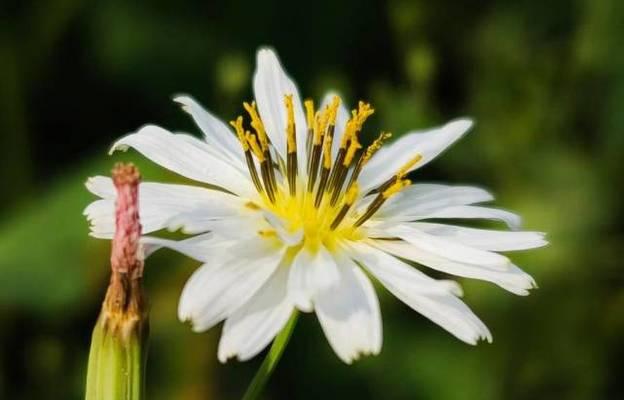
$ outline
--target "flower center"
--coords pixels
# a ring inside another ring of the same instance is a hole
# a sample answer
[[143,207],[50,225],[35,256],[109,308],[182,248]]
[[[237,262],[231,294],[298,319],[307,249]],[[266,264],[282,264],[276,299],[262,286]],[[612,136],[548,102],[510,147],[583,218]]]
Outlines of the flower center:
[[[323,244],[331,249],[339,239],[346,238],[353,240],[363,237],[358,228],[378,211],[385,201],[411,183],[405,176],[423,158],[418,154],[384,183],[367,193],[359,193],[358,177],[369,160],[392,134],[382,132],[376,140],[364,150],[358,139],[365,122],[374,111],[369,104],[360,101],[357,109],[353,110],[343,129],[338,149],[332,158],[332,146],[335,138],[337,113],[341,100],[337,95],[324,109],[315,111],[312,99],[304,102],[307,124],[306,149],[298,149],[297,144],[293,100],[292,95],[285,95],[284,100],[286,111],[286,161],[282,158],[270,141],[254,102],[243,105],[249,115],[251,130],[245,129],[242,115],[230,123],[235,129],[244,152],[248,169],[253,182],[262,199],[262,208],[279,218],[285,230],[291,233],[302,232],[302,244],[313,248]],[[354,209],[357,201],[372,194],[369,205],[361,211]],[[304,157],[307,165],[306,171],[298,171],[298,157]],[[266,235],[272,232],[261,232]]]

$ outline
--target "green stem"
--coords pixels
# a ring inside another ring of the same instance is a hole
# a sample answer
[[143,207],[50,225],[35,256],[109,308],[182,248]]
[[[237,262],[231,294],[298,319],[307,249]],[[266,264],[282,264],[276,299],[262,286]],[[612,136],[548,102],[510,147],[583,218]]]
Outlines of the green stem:
[[274,341],[268,353],[249,386],[242,400],[254,400],[258,398],[280,359],[293,331],[297,321],[298,311],[295,310],[285,326],[277,336]]

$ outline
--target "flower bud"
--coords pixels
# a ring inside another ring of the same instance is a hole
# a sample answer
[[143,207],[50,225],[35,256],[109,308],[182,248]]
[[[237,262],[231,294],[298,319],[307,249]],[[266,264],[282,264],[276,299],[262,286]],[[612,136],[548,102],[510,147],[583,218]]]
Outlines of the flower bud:
[[115,208],[116,231],[112,241],[111,262],[111,277],[99,317],[93,332],[88,366],[86,390],[86,400],[139,400],[144,398],[144,375],[148,329],[148,314],[142,286],[143,256],[140,244],[141,228],[138,210],[138,195],[140,176],[137,168],[130,164],[117,164],[111,173],[117,193]]

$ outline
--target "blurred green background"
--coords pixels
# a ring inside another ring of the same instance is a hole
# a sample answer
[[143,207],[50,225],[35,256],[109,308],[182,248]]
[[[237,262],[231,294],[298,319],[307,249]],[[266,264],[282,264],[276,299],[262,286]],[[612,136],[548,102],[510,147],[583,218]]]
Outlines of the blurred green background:
[[[172,129],[198,133],[191,120],[170,101],[173,93],[188,92],[225,119],[241,113],[241,101],[250,99],[255,50],[264,43],[274,46],[304,95],[318,99],[329,87],[340,90],[352,105],[360,98],[372,102],[377,111],[368,128],[369,138],[382,128],[398,134],[410,128],[423,128],[466,114],[478,121],[472,132],[441,159],[420,171],[415,179],[484,185],[498,195],[497,205],[517,211],[525,217],[525,228],[549,232],[550,247],[512,256],[515,261],[535,277],[541,287],[526,298],[513,296],[488,283],[463,281],[467,302],[492,330],[495,343],[471,347],[460,342],[380,289],[385,337],[382,353],[346,367],[331,351],[314,316],[304,315],[266,393],[266,399],[354,398],[359,399],[624,399],[624,274],[620,264],[623,237],[622,187],[624,139],[624,2],[618,0],[488,1],[366,1],[264,2],[154,1],[148,6],[121,0],[90,2],[77,0],[3,1],[0,5],[0,153],[2,200],[0,211],[0,399],[81,399],[90,334],[107,284],[109,243],[91,238],[81,211],[93,198],[82,185],[88,176],[108,173],[115,160],[132,160],[141,167],[146,180],[177,179],[133,153],[105,156],[112,140],[150,121]],[[149,399],[238,399],[262,360],[221,365],[215,360],[219,328],[197,335],[176,319],[177,298],[184,283],[198,263],[164,250],[148,260],[146,286],[151,302],[152,332],[148,371]]]

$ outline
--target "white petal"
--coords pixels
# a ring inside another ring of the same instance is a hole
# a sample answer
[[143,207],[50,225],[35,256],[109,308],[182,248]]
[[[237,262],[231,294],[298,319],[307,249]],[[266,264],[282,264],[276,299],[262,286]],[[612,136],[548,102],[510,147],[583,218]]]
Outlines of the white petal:
[[212,261],[230,257],[230,250],[236,243],[236,241],[216,235],[212,232],[202,234],[186,239],[177,241],[150,236],[143,236],[140,241],[145,250],[145,258],[162,248],[167,248],[181,253],[198,261],[206,263],[211,263]]
[[[428,277],[401,261],[375,248],[362,243],[356,243],[351,247],[355,250],[353,254],[390,292],[410,307],[428,318],[464,342],[474,345],[480,339],[485,339],[491,342],[492,338],[488,329],[470,309],[454,295],[455,288],[444,281],[437,281]],[[427,281],[432,288],[427,288]]]
[[243,216],[220,219],[206,218],[196,218],[190,228],[196,228],[205,231],[212,231],[225,238],[240,240],[258,236],[258,231],[266,229],[268,226],[264,220],[255,218],[251,218],[243,215]]
[[437,236],[426,233],[417,229],[413,225],[399,224],[385,229],[387,239],[388,238],[398,237],[426,252],[440,256],[452,261],[465,263],[482,265],[492,269],[506,270],[510,262],[508,258],[499,254],[474,248]]
[[468,119],[459,119],[450,122],[440,127],[420,132],[409,132],[390,145],[382,147],[372,158],[362,172],[359,180],[363,194],[383,183],[391,177],[406,163],[419,153],[423,157],[411,170],[421,167],[436,157],[466,133],[471,127],[473,123]]
[[266,129],[268,136],[282,158],[286,160],[287,149],[286,144],[286,131],[287,113],[283,96],[293,94],[294,111],[298,152],[298,166],[300,175],[306,172],[306,152],[301,150],[306,148],[307,125],[305,115],[296,85],[284,71],[275,53],[271,49],[263,48],[257,52],[257,68],[254,77],[254,92],[258,110]]
[[426,214],[433,211],[451,206],[460,205],[465,205],[494,200],[493,196],[485,190],[480,188],[467,186],[456,186],[436,184],[415,184],[409,186],[388,200],[383,206],[375,215],[374,219],[393,220],[407,220],[414,216]]
[[304,248],[298,252],[293,261],[288,278],[288,294],[294,304],[302,311],[309,312],[313,310],[313,299],[316,294],[322,291],[331,289],[337,285],[340,279],[340,275],[336,263],[325,247],[321,245],[320,249],[312,255],[308,249]]
[[382,340],[382,331],[381,318],[377,296],[371,283],[361,270],[349,259],[343,257],[337,260],[336,259],[340,276],[340,281],[337,287],[319,293],[315,299],[315,310],[323,330],[332,348],[341,360],[348,364],[355,360],[362,354],[378,354],[381,348]]
[[92,193],[102,198],[110,199],[116,197],[116,190],[112,181],[111,177],[99,176],[95,176],[93,177],[89,177],[85,183],[86,188]]
[[410,226],[432,235],[442,237],[474,248],[491,251],[507,251],[522,250],[541,247],[549,243],[544,239],[545,234],[540,232],[520,231],[503,231],[479,229],[432,223],[414,222],[410,222]]
[[200,267],[187,282],[181,296],[178,311],[179,318],[183,321],[190,320],[195,331],[205,331],[227,317],[248,301],[267,280],[276,269],[283,255],[283,250],[278,250],[265,239],[254,239],[240,242],[229,249],[230,257],[222,257]]
[[411,290],[423,294],[452,294],[458,296],[462,296],[463,292],[460,285],[456,282],[451,280],[436,280],[428,276],[417,269],[406,264],[395,257],[362,242],[351,242],[348,246],[354,259],[364,264],[367,269],[375,276],[379,275],[391,280],[406,290]]
[[375,240],[370,243],[384,251],[397,256],[443,272],[463,277],[478,279],[491,282],[517,295],[528,295],[528,290],[536,287],[535,282],[531,276],[524,272],[513,264],[508,264],[506,269],[493,268],[489,268],[485,266],[459,262],[428,252],[413,244],[398,240]]
[[225,154],[229,159],[242,165],[244,161],[243,151],[239,142],[235,136],[226,124],[211,114],[206,110],[190,96],[182,95],[174,98],[174,101],[181,104],[183,110],[190,114],[195,122],[204,134],[206,142]]
[[[340,105],[336,117],[336,121],[334,135],[332,143],[332,157],[334,160],[336,156],[345,131],[346,124],[350,117],[349,111],[344,102],[344,98],[342,98],[343,102],[342,101]],[[318,110],[322,110],[328,105],[332,102],[334,96],[339,95],[334,92],[328,92],[324,97]]]
[[209,145],[191,136],[171,133],[162,128],[152,125],[146,125],[137,132],[126,136],[117,141],[111,148],[111,152],[118,150],[125,150],[130,146],[156,163],[170,170],[188,178],[218,186],[241,196],[253,197],[255,191],[249,178],[245,175],[234,165],[225,161],[221,158],[206,150]]
[[287,296],[287,284],[288,266],[280,265],[263,287],[244,305],[231,315],[224,324],[218,350],[218,357],[221,362],[225,362],[229,358],[236,356],[240,361],[245,361],[255,356],[267,346],[281,330],[287,322],[294,309]]
[[522,224],[522,220],[520,216],[509,211],[493,208],[478,206],[472,206],[467,205],[463,206],[453,206],[440,209],[421,215],[412,217],[411,220],[435,219],[439,218],[462,219],[487,219],[501,221],[505,223],[511,229],[516,230],[520,228]]
[[[143,234],[166,228],[174,231],[180,228],[186,233],[196,233],[206,231],[206,226],[199,225],[198,220],[216,220],[238,216],[243,208],[244,199],[224,192],[186,185],[148,182],[141,182],[139,189],[139,211]],[[105,238],[111,238],[115,230],[114,207],[116,192],[109,177],[97,176],[88,179],[86,185],[89,191],[103,198],[88,205],[84,212],[91,225],[91,234],[96,237]]]

